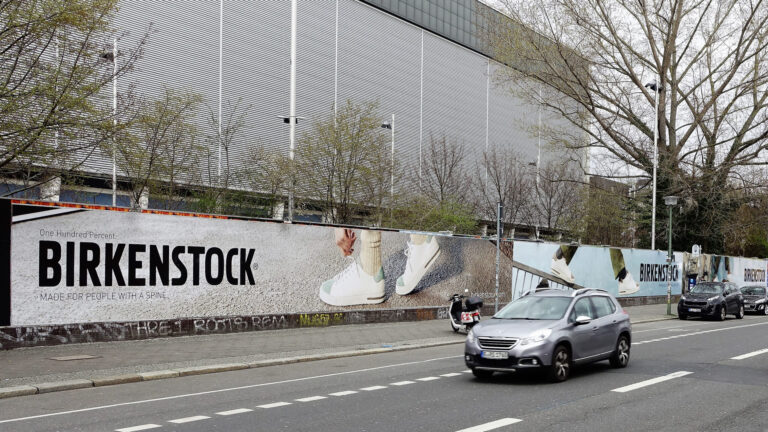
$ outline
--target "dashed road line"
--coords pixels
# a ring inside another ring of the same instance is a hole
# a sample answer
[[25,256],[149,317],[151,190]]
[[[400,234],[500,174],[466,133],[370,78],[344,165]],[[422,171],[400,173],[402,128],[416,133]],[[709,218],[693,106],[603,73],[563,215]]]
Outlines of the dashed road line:
[[399,382],[391,383],[391,385],[396,386],[402,386],[416,383],[413,381],[401,381]]
[[254,411],[252,409],[244,408],[238,408],[240,409],[235,409],[226,411],[218,412],[215,414],[222,416],[227,416],[245,413]]
[[484,432],[517,423],[522,422],[522,419],[510,418],[503,418],[498,420],[464,429],[456,432]]
[[440,379],[439,377],[431,376],[430,377],[418,378],[417,381],[419,381],[426,382]]
[[364,391],[373,391],[387,388],[387,386],[383,386],[377,385],[378,386],[374,386],[363,388],[359,389],[361,390]]
[[444,377],[452,377],[459,376],[462,374],[460,373],[445,373],[447,374],[442,374],[439,376]]
[[358,393],[357,391],[353,391],[349,390],[350,391],[344,391],[332,393],[328,394],[331,396],[336,396],[338,397],[345,396]]
[[153,424],[145,424],[143,425],[142,425],[130,427],[118,429],[114,430],[117,432],[135,432],[152,429],[161,427],[161,425]]
[[763,354],[768,353],[768,349],[763,349],[761,350],[756,351],[749,353],[748,353],[730,358],[732,360],[741,360],[755,356]]
[[291,405],[291,403],[287,402],[277,402],[275,403],[274,403],[262,405],[257,406],[257,408],[267,409]]
[[196,416],[195,416],[170,420],[168,421],[171,423],[177,424],[181,424],[199,421],[208,419],[211,417],[200,415]]
[[637,383],[622,387],[611,390],[612,392],[616,392],[623,393],[631,391],[677,378],[679,378],[693,373],[694,372],[683,371],[679,371],[664,376],[651,379],[643,381]]
[[303,403],[310,402],[325,399],[327,399],[327,397],[325,396],[311,396],[313,397],[308,397],[304,398],[296,399],[297,402],[305,402]]

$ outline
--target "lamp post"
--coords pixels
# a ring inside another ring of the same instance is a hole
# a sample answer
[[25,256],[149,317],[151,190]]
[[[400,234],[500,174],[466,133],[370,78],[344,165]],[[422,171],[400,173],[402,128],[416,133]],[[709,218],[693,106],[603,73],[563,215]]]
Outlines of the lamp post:
[[391,117],[391,121],[389,121],[382,123],[381,127],[387,129],[391,130],[391,180],[390,195],[390,223],[392,223],[392,209],[394,205],[394,197],[393,199],[394,191],[394,158],[395,136],[395,114],[393,113]]
[[653,173],[653,185],[652,208],[652,218],[651,241],[651,249],[655,251],[655,232],[656,210],[656,181],[658,158],[658,136],[659,132],[658,127],[658,93],[664,90],[657,81],[652,81],[644,86],[654,91],[655,95],[654,140]]
[[668,283],[667,298],[667,315],[671,315],[671,288],[672,264],[673,260],[672,255],[672,208],[677,205],[679,197],[675,196],[665,196],[664,199],[665,205],[667,205],[669,210],[668,225],[668,255],[667,259],[668,267],[667,265],[668,272],[667,279]]

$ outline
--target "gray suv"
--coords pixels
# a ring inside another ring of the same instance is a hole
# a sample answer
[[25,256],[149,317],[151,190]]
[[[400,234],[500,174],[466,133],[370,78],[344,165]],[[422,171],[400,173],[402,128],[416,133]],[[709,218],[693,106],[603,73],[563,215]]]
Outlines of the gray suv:
[[494,372],[511,372],[524,369],[545,369],[551,381],[560,382],[568,379],[573,365],[608,359],[613,367],[624,368],[629,364],[631,341],[631,327],[629,316],[613,296],[604,291],[595,289],[581,289],[570,292],[555,290],[544,290],[529,294],[508,304],[490,319],[479,323],[468,333],[465,345],[465,363],[479,379],[489,378]]

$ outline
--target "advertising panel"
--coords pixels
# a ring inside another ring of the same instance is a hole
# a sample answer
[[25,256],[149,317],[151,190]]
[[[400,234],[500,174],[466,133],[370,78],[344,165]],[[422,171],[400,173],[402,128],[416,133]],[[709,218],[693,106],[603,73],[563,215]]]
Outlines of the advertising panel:
[[[350,229],[267,222],[108,211],[46,208],[33,211],[15,216],[11,230],[11,325],[45,325],[84,322],[134,321],[176,317],[217,316],[382,308],[392,309],[447,305],[449,296],[467,290],[488,300],[494,296],[496,246],[488,240],[426,234]],[[501,286],[508,286],[511,261],[502,254]],[[508,290],[503,290],[500,302],[508,301]]]
[[681,287],[680,263],[682,258],[681,254],[675,254],[675,260],[670,266],[667,262],[667,254],[659,251],[628,249],[532,242],[515,242],[514,251],[514,261],[529,266],[570,283],[585,287],[602,289],[616,296],[653,296],[666,295],[668,286],[668,278],[671,282],[672,294],[679,294]]

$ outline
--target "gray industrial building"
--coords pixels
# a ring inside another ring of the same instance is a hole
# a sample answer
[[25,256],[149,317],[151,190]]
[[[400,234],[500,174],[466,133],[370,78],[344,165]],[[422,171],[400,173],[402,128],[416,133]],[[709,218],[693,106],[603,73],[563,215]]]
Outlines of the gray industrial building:
[[[410,169],[422,169],[419,165],[430,135],[447,136],[465,145],[467,169],[476,170],[486,148],[513,148],[526,162],[536,162],[540,148],[542,160],[557,157],[557,152],[551,152],[527,129],[540,119],[538,106],[529,106],[493,82],[494,73],[503,66],[488,56],[477,36],[476,22],[487,7],[476,0],[298,0],[296,116],[305,118],[297,124],[297,135],[311,130],[312,121],[327,118],[335,107],[348,101],[359,102],[378,101],[382,123],[395,115],[395,158]],[[118,95],[130,88],[138,95],[152,99],[167,89],[198,92],[205,101],[198,120],[201,130],[209,127],[207,116],[240,101],[240,106],[250,106],[245,124],[231,145],[229,160],[236,166],[255,145],[274,152],[289,152],[289,126],[278,117],[289,114],[289,92],[291,25],[291,0],[123,0],[119,5],[116,26],[122,34],[118,47],[132,47],[151,28],[149,41],[134,69],[117,83]],[[112,170],[110,157],[89,160],[88,169],[108,177]],[[98,194],[91,202],[111,204],[109,189]],[[121,196],[117,204],[127,205],[127,196]],[[61,200],[67,200],[67,191],[62,189]],[[542,121],[551,121],[545,112]]]

